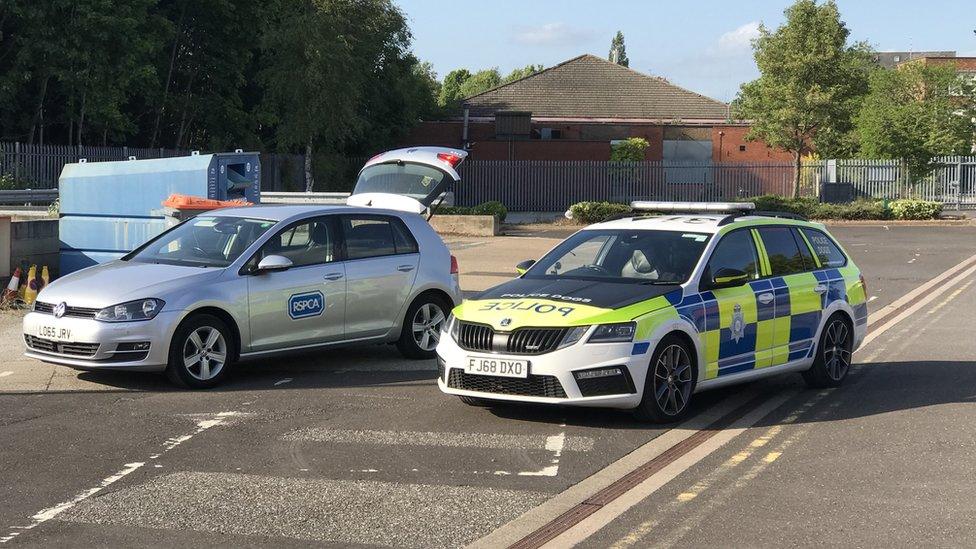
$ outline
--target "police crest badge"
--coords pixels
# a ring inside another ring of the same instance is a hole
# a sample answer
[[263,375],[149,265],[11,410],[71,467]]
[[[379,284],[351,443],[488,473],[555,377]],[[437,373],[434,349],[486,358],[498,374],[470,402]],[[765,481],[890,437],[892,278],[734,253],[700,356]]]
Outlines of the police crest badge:
[[740,304],[734,304],[732,322],[730,328],[730,333],[731,339],[738,343],[740,339],[744,337],[745,323],[744,318]]

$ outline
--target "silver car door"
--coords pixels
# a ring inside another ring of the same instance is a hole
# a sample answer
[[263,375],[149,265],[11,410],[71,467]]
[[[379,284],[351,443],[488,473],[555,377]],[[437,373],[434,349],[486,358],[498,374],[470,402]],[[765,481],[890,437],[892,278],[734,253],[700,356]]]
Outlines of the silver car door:
[[[251,350],[258,351],[330,342],[343,339],[346,285],[344,266],[337,256],[338,244],[336,224],[333,215],[299,221],[284,228],[271,238],[251,260],[246,268],[253,273],[247,277],[251,341]],[[256,266],[262,258],[270,255],[284,256],[292,262],[292,267],[283,271],[255,272]]]
[[345,328],[347,340],[384,335],[393,327],[406,306],[406,300],[410,296],[419,265],[419,255],[416,242],[401,220],[394,216],[362,214],[340,215],[345,259],[347,310]]

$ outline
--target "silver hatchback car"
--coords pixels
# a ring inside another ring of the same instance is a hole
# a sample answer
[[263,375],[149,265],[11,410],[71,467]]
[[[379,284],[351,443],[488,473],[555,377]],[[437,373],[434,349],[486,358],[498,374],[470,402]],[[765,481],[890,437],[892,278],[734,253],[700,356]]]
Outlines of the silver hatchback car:
[[453,307],[461,302],[456,259],[420,213],[460,178],[454,169],[465,153],[443,149],[423,148],[386,153],[370,160],[361,172],[354,194],[346,206],[258,206],[220,210],[199,215],[159,235],[121,259],[82,270],[51,283],[40,292],[34,308],[22,321],[28,357],[81,369],[165,371],[172,381],[194,389],[218,385],[236,360],[299,350],[312,350],[353,343],[395,343],[403,355],[410,358],[433,358],[442,324]]

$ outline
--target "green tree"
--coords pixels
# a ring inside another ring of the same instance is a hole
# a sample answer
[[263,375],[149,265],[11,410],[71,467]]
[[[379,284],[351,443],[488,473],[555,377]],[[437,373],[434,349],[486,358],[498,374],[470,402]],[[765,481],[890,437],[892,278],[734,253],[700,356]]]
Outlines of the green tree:
[[444,78],[438,96],[438,104],[447,111],[451,111],[455,110],[463,97],[461,94],[461,86],[471,77],[471,73],[466,69],[461,68],[449,72]]
[[639,137],[632,137],[611,145],[611,161],[641,161],[645,160],[646,151],[649,147],[649,143],[646,139]]
[[479,71],[471,75],[460,87],[459,91],[462,98],[467,98],[478,94],[498,86],[503,82],[497,68],[492,68]]
[[612,41],[608,56],[608,59],[612,62],[625,67],[629,67],[629,58],[627,57],[624,36],[622,32],[618,30]]
[[[303,148],[306,156],[305,177],[307,191],[313,189],[312,163],[318,146],[325,153],[346,150],[370,131],[387,123],[381,121],[393,110],[408,102],[408,95],[397,82],[403,77],[424,84],[415,71],[416,59],[408,52],[411,36],[403,13],[388,0],[279,0],[272,9],[274,17],[261,43],[264,65],[260,78],[264,88],[264,110],[266,121],[276,127],[274,136],[279,148]],[[388,123],[398,126],[415,122],[404,117]],[[390,96],[376,94],[385,90]]]
[[962,155],[970,153],[974,134],[973,111],[975,96],[972,83],[957,74],[954,64],[938,65],[912,63],[897,70],[880,70],[871,75],[869,92],[855,121],[863,154],[871,158],[904,159],[912,184],[930,172],[934,157],[949,155]]
[[848,44],[849,32],[833,0],[819,4],[814,0],[799,0],[785,10],[786,22],[773,32],[761,25],[760,35],[753,43],[754,57],[760,72],[760,77],[743,85],[733,105],[735,117],[751,121],[749,139],[761,139],[770,145],[792,153],[795,167],[793,186],[793,196],[799,195],[801,158],[816,148],[822,157],[853,148],[850,137],[853,129],[853,118],[867,90],[867,81],[872,65],[869,47],[862,43]]
[[541,71],[546,67],[542,65],[529,64],[522,68],[516,68],[502,79],[501,83],[503,84],[515,81],[526,77]]

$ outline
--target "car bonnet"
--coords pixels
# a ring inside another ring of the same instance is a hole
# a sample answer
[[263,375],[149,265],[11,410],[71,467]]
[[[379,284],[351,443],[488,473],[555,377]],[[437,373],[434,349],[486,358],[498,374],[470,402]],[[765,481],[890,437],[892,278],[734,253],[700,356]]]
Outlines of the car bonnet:
[[638,316],[670,305],[668,294],[676,294],[680,300],[681,288],[676,285],[652,285],[572,279],[518,278],[483,292],[455,309],[455,315],[461,320],[491,325],[494,329],[506,331],[527,326],[572,326],[598,323],[628,321]]

